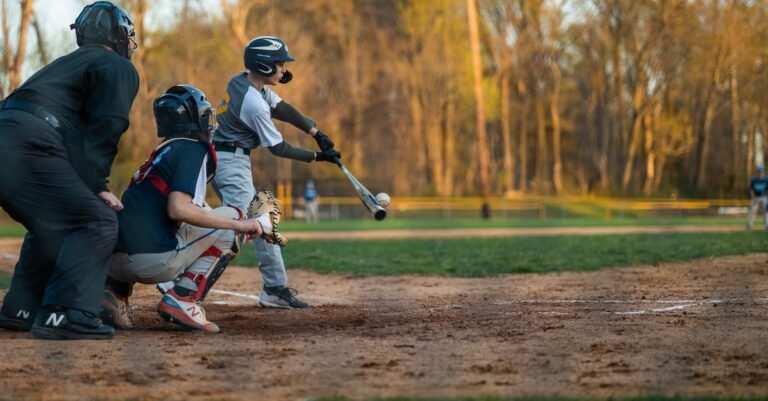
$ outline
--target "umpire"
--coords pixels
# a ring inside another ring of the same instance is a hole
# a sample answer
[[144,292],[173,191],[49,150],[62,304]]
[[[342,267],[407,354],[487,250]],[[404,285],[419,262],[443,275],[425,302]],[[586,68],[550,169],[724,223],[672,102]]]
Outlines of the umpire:
[[11,283],[0,310],[0,327],[13,330],[30,330],[35,337],[47,339],[110,339],[115,330],[98,319],[108,260],[118,239],[116,211],[122,208],[120,200],[108,190],[107,181],[120,137],[129,125],[129,112],[138,89],[139,79],[135,68],[129,60],[136,47],[134,26],[127,12],[109,2],[99,1],[85,7],[71,26],[75,31],[79,49],[54,61],[32,76],[0,104],[0,157],[3,167],[0,173],[0,205],[10,216],[24,225],[28,230]]

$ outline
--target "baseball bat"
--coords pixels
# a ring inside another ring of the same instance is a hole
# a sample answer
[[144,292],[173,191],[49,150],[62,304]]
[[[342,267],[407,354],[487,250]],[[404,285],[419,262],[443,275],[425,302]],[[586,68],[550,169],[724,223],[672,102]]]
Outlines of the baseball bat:
[[373,216],[378,221],[383,220],[386,216],[386,210],[380,205],[376,199],[366,187],[356,179],[352,173],[348,170],[340,160],[337,157],[334,161],[346,176],[352,185],[364,206]]

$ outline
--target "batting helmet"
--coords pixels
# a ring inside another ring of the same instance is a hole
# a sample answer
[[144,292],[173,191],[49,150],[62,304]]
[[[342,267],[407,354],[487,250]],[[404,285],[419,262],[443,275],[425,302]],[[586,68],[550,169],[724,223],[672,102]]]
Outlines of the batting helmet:
[[99,44],[108,46],[124,57],[130,60],[133,53],[137,47],[135,30],[129,14],[124,10],[107,1],[98,1],[85,7],[70,28],[75,30],[78,47],[89,44]]
[[217,128],[215,110],[206,98],[204,93],[198,89],[189,85],[182,84],[171,87],[153,102],[153,110],[158,130],[158,136],[163,138],[178,137],[190,137],[210,144],[214,132]]
[[[287,46],[284,41],[276,37],[270,36],[260,36],[251,40],[246,47],[244,53],[244,64],[247,69],[265,77],[271,77],[276,73],[277,69],[275,63],[282,62],[296,61],[293,57],[289,55]],[[291,72],[287,70],[279,82],[283,84],[289,83],[293,76]]]

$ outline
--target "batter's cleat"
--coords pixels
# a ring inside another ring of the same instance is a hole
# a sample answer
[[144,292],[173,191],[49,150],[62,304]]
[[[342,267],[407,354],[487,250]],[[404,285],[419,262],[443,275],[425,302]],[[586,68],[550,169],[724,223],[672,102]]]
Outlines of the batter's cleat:
[[220,328],[214,323],[207,321],[205,311],[196,301],[193,297],[189,296],[183,297],[178,295],[173,288],[165,293],[157,308],[159,315],[165,320],[188,330],[198,330],[207,333],[220,333]]
[[75,309],[68,309],[60,307],[45,307],[37,316],[31,330],[32,335],[37,338],[55,340],[96,339],[109,339],[113,338],[115,330],[111,326],[104,324],[95,314]]
[[0,328],[17,331],[28,331],[31,329],[36,313],[25,309],[18,309],[3,305],[2,309],[0,309]]
[[305,308],[309,307],[309,304],[298,299],[296,296],[299,293],[294,289],[282,286],[278,286],[274,287],[263,287],[263,288],[259,296],[259,302],[262,307],[274,308],[291,309]]
[[133,324],[130,305],[129,306],[128,297],[116,294],[111,288],[106,288],[103,293],[102,304],[103,309],[100,316],[104,322],[118,329],[125,330],[129,330],[133,328]]

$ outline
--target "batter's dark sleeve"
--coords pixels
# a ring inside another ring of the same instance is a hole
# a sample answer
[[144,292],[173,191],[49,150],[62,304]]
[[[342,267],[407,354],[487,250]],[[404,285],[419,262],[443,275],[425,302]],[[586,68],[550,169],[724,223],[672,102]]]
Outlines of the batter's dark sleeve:
[[271,117],[291,124],[305,132],[309,132],[311,128],[316,126],[316,122],[305,116],[290,104],[284,101],[280,101],[277,105],[271,112]]
[[112,57],[104,62],[96,65],[85,74],[86,87],[89,91],[85,109],[88,123],[86,133],[83,139],[82,160],[78,163],[83,167],[79,169],[83,178],[91,189],[96,193],[108,190],[107,184],[113,162],[117,152],[120,138],[129,125],[129,112],[138,90],[139,80],[138,74],[132,64],[125,59]]
[[294,147],[286,142],[284,141],[268,148],[273,155],[286,158],[307,162],[311,162],[315,160],[315,152],[302,148]]

